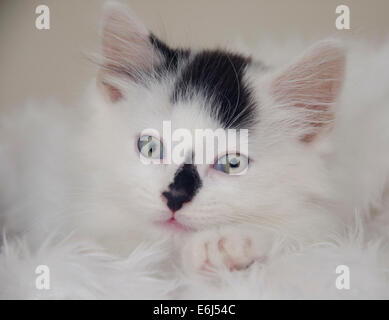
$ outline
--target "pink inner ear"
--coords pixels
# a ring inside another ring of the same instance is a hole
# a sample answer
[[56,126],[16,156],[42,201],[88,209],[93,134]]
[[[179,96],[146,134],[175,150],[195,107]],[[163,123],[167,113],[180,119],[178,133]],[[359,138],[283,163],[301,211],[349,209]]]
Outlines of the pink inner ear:
[[114,12],[107,16],[103,27],[102,40],[102,44],[103,54],[107,64],[110,64],[118,68],[128,65],[140,70],[149,70],[152,65],[153,54],[154,54],[152,46],[149,40],[149,35],[147,31],[135,21],[129,19],[135,19],[128,14]]
[[126,6],[116,3],[109,3],[105,6],[104,11],[101,35],[102,40],[103,65],[100,71],[99,80],[113,102],[120,100],[122,98],[122,94],[119,89],[109,80],[116,76],[122,77],[124,75],[128,77],[133,81],[136,81],[142,73],[147,73],[152,71],[153,64],[157,58],[149,38],[149,33],[145,26],[132,14]]
[[285,70],[274,79],[271,85],[271,93],[279,103],[285,104],[293,107],[306,109],[305,116],[302,122],[311,128],[310,132],[302,137],[300,141],[307,142],[312,141],[322,128],[326,127],[331,123],[334,118],[334,113],[333,106],[340,91],[344,75],[345,56],[343,50],[333,43],[325,43],[317,45],[295,63]]
[[108,98],[109,96],[110,101],[115,102],[116,102],[122,99],[123,97],[123,96],[120,90],[117,88],[107,83],[103,82],[102,84],[104,85],[106,90],[107,90]]

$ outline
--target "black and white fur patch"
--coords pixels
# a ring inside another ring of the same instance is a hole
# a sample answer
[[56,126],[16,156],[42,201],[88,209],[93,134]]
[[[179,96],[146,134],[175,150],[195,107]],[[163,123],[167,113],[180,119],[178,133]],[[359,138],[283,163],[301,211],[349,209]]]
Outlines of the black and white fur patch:
[[183,101],[188,101],[196,97],[202,97],[206,103],[210,106],[210,115],[217,120],[223,128],[243,128],[250,129],[255,122],[257,117],[255,103],[251,87],[245,78],[245,74],[251,63],[251,59],[237,54],[219,50],[204,50],[194,54],[187,49],[172,49],[159,40],[154,35],[150,35],[150,40],[155,48],[163,58],[162,63],[155,69],[157,74],[173,74],[175,78],[175,82],[171,98],[173,104]]

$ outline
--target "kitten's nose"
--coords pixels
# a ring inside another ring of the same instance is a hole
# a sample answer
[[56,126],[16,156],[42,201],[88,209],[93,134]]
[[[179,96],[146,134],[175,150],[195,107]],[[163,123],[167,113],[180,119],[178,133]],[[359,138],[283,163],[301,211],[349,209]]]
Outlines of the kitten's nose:
[[197,170],[195,166],[191,164],[185,164],[179,168],[175,174],[174,180],[169,186],[169,191],[162,192],[162,194],[167,200],[167,205],[172,212],[180,210],[184,203],[191,201],[197,192],[200,187],[201,187],[202,183]]

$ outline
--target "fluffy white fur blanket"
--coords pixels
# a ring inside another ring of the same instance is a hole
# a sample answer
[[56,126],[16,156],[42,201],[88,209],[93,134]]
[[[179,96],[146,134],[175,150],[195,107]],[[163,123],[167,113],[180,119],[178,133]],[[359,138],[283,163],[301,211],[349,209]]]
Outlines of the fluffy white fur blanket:
[[[348,237],[336,238],[331,242],[296,248],[287,253],[280,253],[276,244],[271,255],[267,262],[254,264],[248,270],[231,272],[225,271],[199,276],[185,274],[170,260],[171,250],[168,240],[155,244],[147,244],[139,246],[127,259],[121,259],[108,255],[96,248],[69,239],[59,242],[52,237],[42,244],[38,250],[31,251],[27,243],[22,240],[5,241],[0,254],[0,298],[11,299],[149,299],[310,299],[389,299],[389,252],[388,239],[385,235],[389,229],[381,224],[381,233],[374,229],[374,234],[382,234],[373,238],[366,236],[371,230],[363,229],[358,222],[348,233]],[[37,265],[47,265],[50,269],[50,290],[37,290],[35,283],[38,276],[35,272]],[[336,267],[345,264],[350,269],[350,289],[339,290],[336,286]]]

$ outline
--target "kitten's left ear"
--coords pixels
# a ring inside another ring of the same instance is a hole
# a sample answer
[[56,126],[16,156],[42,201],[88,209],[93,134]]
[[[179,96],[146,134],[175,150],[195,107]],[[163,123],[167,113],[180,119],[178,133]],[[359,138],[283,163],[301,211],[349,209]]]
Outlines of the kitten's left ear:
[[336,40],[329,40],[320,42],[312,47],[296,61],[288,67],[275,75],[270,84],[270,92],[277,103],[286,107],[290,108],[291,111],[296,110],[299,118],[297,122],[299,126],[305,127],[301,129],[302,134],[299,139],[304,142],[310,142],[325,128],[329,126],[334,118],[334,112],[333,107],[341,90],[342,84],[344,78],[345,60],[345,52],[342,46]]
[[153,65],[158,62],[158,57],[153,48],[150,38],[150,33],[140,20],[124,5],[116,2],[107,2],[103,9],[103,13],[101,33],[102,51],[103,59],[101,68],[98,77],[98,84],[108,96],[112,102],[116,102],[122,98],[121,88],[112,81],[116,78],[126,77],[132,81],[139,81],[143,75],[152,71]]

